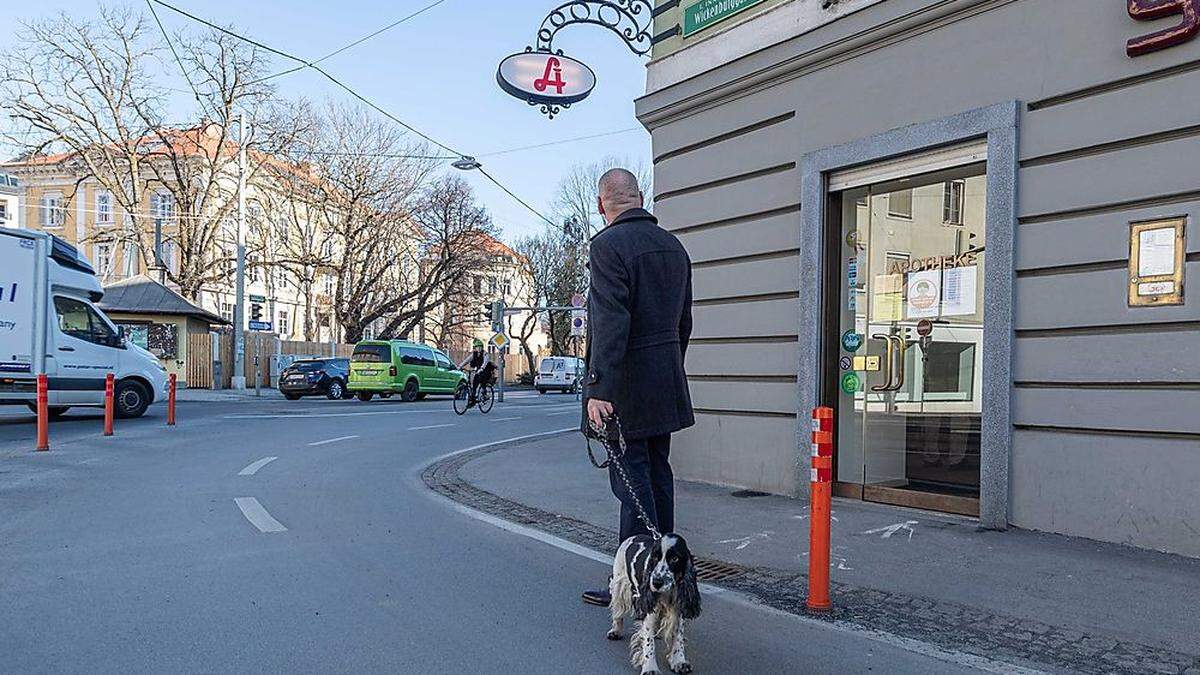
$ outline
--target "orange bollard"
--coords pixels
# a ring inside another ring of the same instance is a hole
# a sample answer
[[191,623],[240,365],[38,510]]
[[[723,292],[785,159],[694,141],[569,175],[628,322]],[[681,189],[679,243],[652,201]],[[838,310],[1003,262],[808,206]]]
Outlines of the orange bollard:
[[49,451],[48,430],[49,413],[48,408],[48,377],[44,374],[38,374],[37,379],[36,398],[37,420],[37,451]]
[[813,612],[825,612],[831,609],[830,590],[831,500],[833,444],[833,410],[827,406],[814,409],[812,417],[812,460],[810,494],[811,507],[810,512],[809,583],[807,609]]
[[168,426],[174,426],[176,417],[176,401],[177,375],[173,373],[169,375],[168,400],[168,411],[167,422]]
[[115,389],[114,374],[110,373],[106,375],[104,407],[104,436],[113,436],[114,405],[114,393]]

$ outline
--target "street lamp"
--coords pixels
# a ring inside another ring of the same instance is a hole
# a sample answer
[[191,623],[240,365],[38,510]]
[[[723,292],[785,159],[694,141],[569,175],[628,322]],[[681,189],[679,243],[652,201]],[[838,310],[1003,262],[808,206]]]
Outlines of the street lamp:
[[463,171],[469,171],[483,168],[482,164],[477,161],[474,157],[468,156],[463,156],[451,164],[456,169]]

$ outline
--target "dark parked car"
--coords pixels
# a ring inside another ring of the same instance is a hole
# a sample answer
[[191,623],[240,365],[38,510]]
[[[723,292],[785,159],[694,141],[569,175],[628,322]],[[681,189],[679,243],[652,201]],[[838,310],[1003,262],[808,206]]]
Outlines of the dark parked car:
[[344,399],[349,397],[346,386],[349,370],[349,360],[342,358],[310,359],[297,361],[283,370],[280,376],[279,386],[280,390],[288,400],[296,400],[304,396],[323,395],[330,399]]

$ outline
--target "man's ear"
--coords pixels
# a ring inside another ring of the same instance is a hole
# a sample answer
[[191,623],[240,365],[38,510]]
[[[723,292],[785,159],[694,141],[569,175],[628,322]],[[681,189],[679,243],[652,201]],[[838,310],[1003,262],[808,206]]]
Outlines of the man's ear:
[[597,205],[598,213],[602,216],[606,215],[603,201],[602,197],[598,196],[597,199]]

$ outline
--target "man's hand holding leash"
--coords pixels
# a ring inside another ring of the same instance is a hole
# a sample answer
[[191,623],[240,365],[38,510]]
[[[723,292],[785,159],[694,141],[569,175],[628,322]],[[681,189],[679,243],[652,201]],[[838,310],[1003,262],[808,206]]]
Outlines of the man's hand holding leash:
[[587,412],[589,421],[594,428],[601,429],[605,428],[607,420],[613,416],[614,408],[611,402],[589,398],[587,406]]

